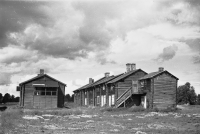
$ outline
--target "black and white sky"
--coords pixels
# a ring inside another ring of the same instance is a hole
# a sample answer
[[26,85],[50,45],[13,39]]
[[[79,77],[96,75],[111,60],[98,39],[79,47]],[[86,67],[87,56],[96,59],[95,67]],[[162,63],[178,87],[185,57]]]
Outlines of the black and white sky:
[[72,91],[87,83],[90,77],[97,79],[104,76],[104,72],[109,72],[113,75],[117,75],[126,71],[125,63],[136,63],[136,68],[140,68],[148,73],[157,71],[159,67],[163,67],[170,72],[179,78],[179,86],[189,81],[194,87],[196,92],[200,94],[200,0],[99,0],[95,1],[89,0],[45,1],[22,1],[18,0],[10,1],[4,0],[0,2],[0,92],[4,94],[8,92],[17,96],[20,94],[16,91],[16,87],[19,83],[35,76],[39,73],[39,69],[44,69],[46,73],[59,80],[67,84],[66,93],[72,93]]

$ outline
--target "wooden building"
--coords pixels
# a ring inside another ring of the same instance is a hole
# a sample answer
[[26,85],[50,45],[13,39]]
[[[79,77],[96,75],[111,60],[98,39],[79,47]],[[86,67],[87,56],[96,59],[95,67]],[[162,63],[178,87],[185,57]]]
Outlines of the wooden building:
[[130,107],[134,105],[138,106],[142,105],[145,108],[165,108],[170,106],[172,107],[176,105],[177,83],[178,79],[167,71],[162,68],[159,69],[159,71],[147,74],[146,72],[141,69],[136,69],[135,64],[128,63],[126,66],[127,72],[116,76],[109,76],[109,73],[105,73],[105,77],[102,78],[94,82],[94,81],[91,77],[88,84],[74,91],[74,97],[75,103],[79,106],[93,106],[124,107]]
[[140,69],[136,69],[136,68],[135,64],[132,64],[128,63],[127,65],[126,63],[127,71],[128,72],[114,76],[109,76],[109,73],[105,73],[105,77],[102,78],[94,82],[95,81],[93,81],[86,85],[74,91],[75,97],[75,104],[79,105],[80,106],[86,106],[90,105],[95,106],[114,106],[118,107],[123,106],[130,106],[135,104],[140,105],[141,101],[137,102],[139,100],[137,99],[134,101],[129,101],[140,96],[140,99],[142,94],[144,94],[143,92],[139,92],[134,89],[133,86],[137,87],[138,79],[146,75],[147,73]]
[[42,69],[41,69],[39,74],[35,77],[19,84],[18,88],[17,86],[17,91],[20,91],[20,102],[19,102],[21,107],[30,108],[52,108],[63,107],[64,105],[65,88],[66,84],[59,81],[53,78],[46,74],[44,74],[44,70]]
[[173,75],[167,71],[162,67],[161,66],[157,72],[148,73],[150,74],[146,75],[139,80],[140,85],[139,85],[142,90],[146,91],[145,99],[144,101],[145,107],[150,108],[156,108],[163,109],[169,107],[175,107],[177,104],[177,88],[178,78]]

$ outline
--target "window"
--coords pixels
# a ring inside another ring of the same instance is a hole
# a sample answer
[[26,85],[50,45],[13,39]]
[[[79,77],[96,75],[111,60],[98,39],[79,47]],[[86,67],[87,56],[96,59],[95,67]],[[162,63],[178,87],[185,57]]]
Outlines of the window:
[[105,90],[105,86],[103,84],[103,90]]
[[35,87],[34,95],[39,96],[39,95],[42,96],[46,96],[44,95],[49,96],[56,96],[57,94],[57,88],[53,87]]
[[106,95],[102,95],[101,98],[101,106],[104,106],[106,103]]
[[115,90],[114,89],[114,86],[111,86],[111,91]]
[[85,105],[87,105],[87,98],[85,98]]
[[100,96],[97,96],[97,104],[100,104]]
[[109,106],[113,105],[112,104],[112,97],[113,96],[109,95]]
[[141,81],[140,83],[141,87],[144,87],[144,81]]
[[115,96],[114,93],[111,97],[112,103],[110,104],[114,105],[115,103]]

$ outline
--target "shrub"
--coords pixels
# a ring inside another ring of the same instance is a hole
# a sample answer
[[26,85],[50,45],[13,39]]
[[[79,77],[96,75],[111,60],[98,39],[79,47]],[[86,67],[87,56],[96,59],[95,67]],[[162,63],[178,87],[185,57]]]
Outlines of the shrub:
[[128,111],[133,112],[141,112],[146,110],[141,106],[134,106],[128,109],[130,110]]

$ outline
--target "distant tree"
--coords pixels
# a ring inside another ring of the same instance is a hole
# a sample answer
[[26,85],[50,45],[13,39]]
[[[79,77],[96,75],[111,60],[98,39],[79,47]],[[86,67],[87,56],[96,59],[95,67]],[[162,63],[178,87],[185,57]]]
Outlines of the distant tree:
[[74,95],[71,96],[70,94],[66,94],[65,97],[65,102],[73,102],[74,100]]
[[2,103],[3,96],[0,92],[0,103]]
[[11,95],[9,102],[15,102],[15,96],[13,95]]
[[74,100],[74,94],[72,94],[71,99],[72,103]]
[[2,102],[4,103],[9,102],[11,97],[9,93],[6,93],[3,98]]
[[200,105],[200,94],[198,94],[197,99],[197,104]]
[[192,87],[191,85],[188,81],[186,84],[178,87],[177,92],[177,98],[178,104],[187,104],[189,103],[191,105],[195,105],[197,101],[197,96],[195,92],[193,85]]
[[65,101],[68,102],[69,102],[71,98],[70,95],[71,94],[66,94],[65,97]]
[[19,102],[20,97],[16,97],[14,100],[14,102]]

